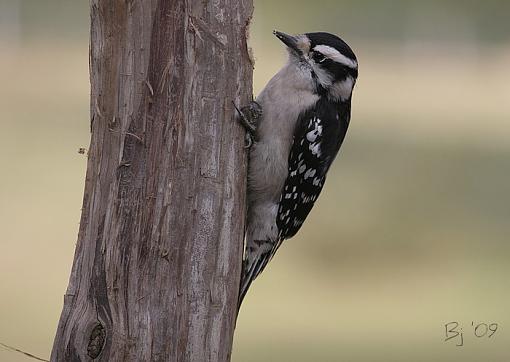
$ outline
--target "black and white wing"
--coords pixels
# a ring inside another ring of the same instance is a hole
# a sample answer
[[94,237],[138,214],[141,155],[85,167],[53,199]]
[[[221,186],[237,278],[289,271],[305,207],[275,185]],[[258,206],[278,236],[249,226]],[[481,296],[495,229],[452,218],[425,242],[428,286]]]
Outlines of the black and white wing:
[[326,174],[338,151],[343,141],[349,124],[350,108],[340,106],[334,107],[330,104],[317,105],[317,111],[312,111],[302,116],[298,123],[289,157],[288,168],[288,175],[282,193],[276,220],[279,233],[279,238],[276,248],[280,245],[282,241],[295,235],[302,225],[312,208],[320,193],[325,182]]

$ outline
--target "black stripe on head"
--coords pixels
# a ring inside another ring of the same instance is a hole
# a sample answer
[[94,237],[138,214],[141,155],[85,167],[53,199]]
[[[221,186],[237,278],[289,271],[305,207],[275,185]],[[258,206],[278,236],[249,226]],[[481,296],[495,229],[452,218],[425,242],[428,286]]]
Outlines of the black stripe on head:
[[325,45],[334,48],[347,57],[355,61],[358,61],[354,53],[347,43],[337,36],[329,33],[323,32],[315,32],[311,33],[304,34],[310,39],[311,44],[310,50],[311,49],[318,45]]
[[357,79],[358,74],[358,70],[349,67],[334,61],[327,59],[326,58],[321,65],[325,68],[332,74],[334,75],[335,80],[344,80],[350,75],[353,79]]

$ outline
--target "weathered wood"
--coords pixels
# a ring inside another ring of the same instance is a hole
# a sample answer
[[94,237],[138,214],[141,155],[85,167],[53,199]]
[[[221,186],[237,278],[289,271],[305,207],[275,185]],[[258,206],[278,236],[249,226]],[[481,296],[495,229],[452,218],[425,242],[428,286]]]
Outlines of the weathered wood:
[[246,43],[247,28],[252,14],[252,0],[152,1],[115,0],[91,0],[90,72],[91,76],[91,138],[81,221],[73,266],[51,357],[51,361],[229,361],[235,323],[245,214],[246,158],[242,128],[235,122],[232,102],[245,103],[251,100],[252,68]]

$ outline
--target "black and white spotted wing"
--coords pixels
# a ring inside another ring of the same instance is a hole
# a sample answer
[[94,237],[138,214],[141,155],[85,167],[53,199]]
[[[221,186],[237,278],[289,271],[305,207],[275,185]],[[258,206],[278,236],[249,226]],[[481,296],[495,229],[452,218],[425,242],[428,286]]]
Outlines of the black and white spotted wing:
[[300,119],[295,132],[288,163],[288,175],[282,193],[276,220],[279,232],[279,238],[276,249],[282,241],[295,235],[302,225],[312,208],[320,193],[325,182],[326,174],[342,143],[348,127],[350,114],[350,105],[325,103],[316,105],[315,109],[303,115]]

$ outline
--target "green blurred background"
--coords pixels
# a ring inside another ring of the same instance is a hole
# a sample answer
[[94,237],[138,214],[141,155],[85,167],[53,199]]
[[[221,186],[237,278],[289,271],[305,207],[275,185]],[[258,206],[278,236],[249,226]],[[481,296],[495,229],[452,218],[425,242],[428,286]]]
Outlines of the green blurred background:
[[[348,136],[319,201],[298,236],[286,242],[264,274],[254,284],[242,308],[236,331],[233,361],[510,361],[510,191],[510,1],[445,1],[363,0],[353,1],[256,1],[250,41],[256,58],[255,92],[259,91],[285,60],[285,52],[271,33],[274,28],[291,33],[322,30],[339,34],[352,45],[359,58],[360,76],[354,96],[353,115]],[[48,358],[62,305],[76,241],[87,158],[76,151],[89,145],[88,1],[0,0],[0,259],[0,341]],[[464,346],[457,348],[458,339],[445,342],[445,322],[458,321],[464,329]],[[499,328],[491,338],[474,336],[472,322],[499,323]],[[25,357],[0,348],[0,361],[26,361]]]

